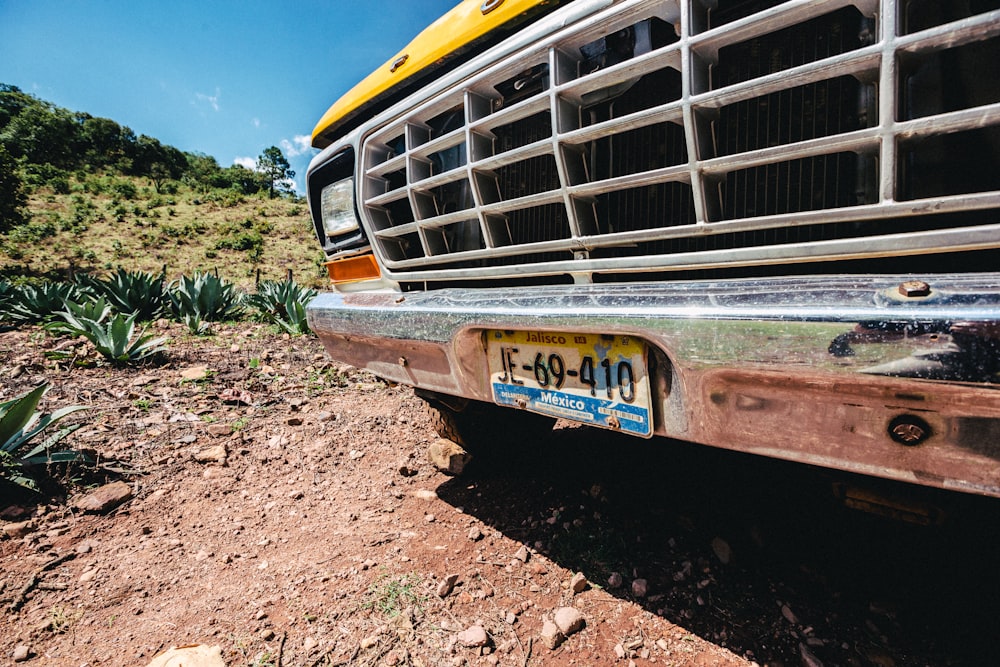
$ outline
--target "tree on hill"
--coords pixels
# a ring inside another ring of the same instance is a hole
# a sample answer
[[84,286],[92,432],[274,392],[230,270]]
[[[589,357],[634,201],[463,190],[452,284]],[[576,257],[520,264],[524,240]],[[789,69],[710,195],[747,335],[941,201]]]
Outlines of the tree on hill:
[[15,162],[4,146],[0,143],[0,232],[5,232],[13,227],[26,221],[24,210],[27,201],[22,188],[22,184],[17,172]]
[[281,192],[288,190],[286,182],[294,177],[295,174],[280,148],[273,146],[265,149],[258,158],[256,164],[257,172],[262,173],[269,183],[269,198],[274,198],[276,191]]

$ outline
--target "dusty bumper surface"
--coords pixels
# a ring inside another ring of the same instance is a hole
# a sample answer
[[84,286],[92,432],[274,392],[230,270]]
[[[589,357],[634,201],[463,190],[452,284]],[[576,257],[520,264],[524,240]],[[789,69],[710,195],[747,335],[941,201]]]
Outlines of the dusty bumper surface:
[[700,283],[591,285],[512,289],[444,290],[404,294],[384,292],[320,295],[309,307],[310,323],[334,358],[372,371],[385,378],[430,390],[486,401],[491,400],[482,331],[489,328],[630,334],[644,339],[651,348],[656,433],[706,444],[912,482],[1000,496],[1000,354],[1000,288],[994,275],[925,276],[926,286],[905,277],[806,278]]

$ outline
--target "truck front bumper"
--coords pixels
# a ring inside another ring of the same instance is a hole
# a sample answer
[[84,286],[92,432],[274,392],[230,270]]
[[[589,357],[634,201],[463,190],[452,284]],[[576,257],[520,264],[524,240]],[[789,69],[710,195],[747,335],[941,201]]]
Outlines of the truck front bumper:
[[655,434],[719,447],[914,483],[1000,497],[1000,275],[970,275],[817,277],[705,282],[640,283],[492,289],[446,289],[422,292],[323,293],[308,306],[309,323],[334,359],[368,370],[385,379],[430,391],[489,402],[493,400],[485,350],[485,329],[620,334],[641,338],[649,345]]

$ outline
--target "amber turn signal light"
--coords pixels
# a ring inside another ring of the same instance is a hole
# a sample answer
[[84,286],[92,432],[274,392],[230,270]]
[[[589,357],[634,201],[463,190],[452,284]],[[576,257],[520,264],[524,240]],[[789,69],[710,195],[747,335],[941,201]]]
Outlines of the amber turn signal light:
[[373,255],[369,254],[360,256],[326,262],[329,277],[333,284],[355,282],[371,279],[376,279],[380,277],[380,270]]

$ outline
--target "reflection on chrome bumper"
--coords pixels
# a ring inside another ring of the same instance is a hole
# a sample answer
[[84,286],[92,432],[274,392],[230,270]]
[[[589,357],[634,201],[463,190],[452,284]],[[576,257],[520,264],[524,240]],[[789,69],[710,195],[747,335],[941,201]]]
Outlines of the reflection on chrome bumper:
[[320,294],[309,306],[309,322],[333,358],[369,370],[386,379],[433,391],[490,402],[491,396],[482,332],[487,328],[629,334],[650,344],[656,434],[695,442],[882,477],[1000,497],[1000,275],[922,276],[923,283],[906,277],[864,276],[678,283],[593,285],[507,289],[450,289],[412,293],[373,292]]

